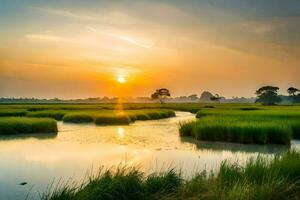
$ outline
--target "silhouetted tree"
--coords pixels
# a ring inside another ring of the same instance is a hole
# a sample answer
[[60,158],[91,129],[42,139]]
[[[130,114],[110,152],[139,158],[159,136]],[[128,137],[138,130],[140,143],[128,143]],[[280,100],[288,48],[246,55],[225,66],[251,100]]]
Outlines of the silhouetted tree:
[[193,95],[189,95],[188,98],[193,101],[199,100],[198,99],[198,98],[197,94],[191,94]]
[[290,95],[289,97],[291,101],[291,102],[295,103],[299,103],[300,101],[300,93],[297,92],[300,92],[300,90],[296,88],[292,87],[291,87],[287,89],[288,94]]
[[300,90],[296,88],[292,87],[291,87],[287,89],[288,94],[291,96],[296,96],[296,93],[299,92],[300,92]]
[[164,88],[160,88],[162,89],[157,89],[151,96],[152,99],[155,100],[159,100],[160,103],[163,104],[165,99],[168,97],[172,96],[171,95],[168,89]]
[[201,95],[199,100],[202,101],[206,101],[204,102],[209,101],[211,100],[211,97],[213,97],[213,94],[207,91],[204,91]]
[[279,89],[278,87],[270,86],[263,86],[256,91],[256,95],[258,96],[258,99],[255,101],[261,103],[264,105],[274,105],[279,102],[281,101],[281,99],[278,95],[277,93]]
[[224,98],[225,97],[222,97],[217,94],[213,95],[215,96],[210,97],[210,98],[211,101],[215,101],[220,103],[220,100]]

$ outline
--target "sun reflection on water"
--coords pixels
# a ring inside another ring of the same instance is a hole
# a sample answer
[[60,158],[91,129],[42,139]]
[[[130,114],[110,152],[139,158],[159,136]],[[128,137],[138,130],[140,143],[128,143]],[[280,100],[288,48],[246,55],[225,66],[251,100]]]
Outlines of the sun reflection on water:
[[117,130],[117,134],[119,138],[124,138],[125,136],[125,132],[124,128],[120,127],[118,127]]

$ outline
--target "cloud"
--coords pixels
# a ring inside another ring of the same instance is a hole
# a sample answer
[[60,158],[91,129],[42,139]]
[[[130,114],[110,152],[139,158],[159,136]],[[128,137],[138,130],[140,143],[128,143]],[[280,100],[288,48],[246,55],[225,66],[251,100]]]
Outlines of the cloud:
[[105,35],[119,40],[124,41],[133,45],[140,46],[138,47],[146,48],[148,49],[153,47],[154,45],[153,43],[149,42],[142,41],[134,38],[131,36],[127,36],[114,33],[110,32],[102,31],[100,31],[92,27],[86,27],[90,30],[96,33]]
[[112,37],[120,40],[125,41],[131,44],[141,47],[145,48],[149,48],[153,47],[153,44],[148,44],[140,42],[139,42],[136,40],[132,38],[127,36],[119,35],[111,33],[102,33]]
[[60,41],[61,39],[61,38],[56,36],[43,34],[28,34],[24,36],[26,37],[24,38],[36,40],[40,40],[55,41]]
[[131,66],[117,66],[119,67],[113,66],[115,67],[103,67],[102,70],[110,73],[119,74],[127,75],[128,74],[132,74],[141,73],[141,70],[138,68]]
[[96,21],[99,20],[95,17],[89,15],[76,13],[72,11],[59,9],[53,9],[37,7],[33,7],[33,9],[38,10],[38,11],[46,13],[63,17],[75,19],[86,21]]
[[279,27],[280,25],[278,23],[271,21],[247,21],[242,24],[243,28],[244,27],[249,31],[256,34],[261,35],[270,33],[276,31]]
[[45,41],[52,42],[71,42],[71,41],[65,38],[54,35],[46,34],[27,34],[24,36],[26,39],[33,40]]

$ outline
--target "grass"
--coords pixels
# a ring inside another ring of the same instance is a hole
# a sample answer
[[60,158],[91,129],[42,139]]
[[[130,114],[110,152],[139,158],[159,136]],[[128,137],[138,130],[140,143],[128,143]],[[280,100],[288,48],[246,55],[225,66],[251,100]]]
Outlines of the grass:
[[[65,122],[72,123],[85,123],[96,122],[97,117],[97,124],[101,124],[106,122],[108,124],[113,124],[120,123],[124,124],[131,123],[137,120],[148,120],[161,119],[175,116],[175,112],[170,109],[162,108],[158,104],[154,106],[147,106],[132,104],[125,104],[125,108],[121,111],[116,110],[116,104],[89,104],[85,105],[79,104],[71,104],[67,105],[63,104],[39,105],[26,105],[19,104],[15,105],[0,105],[0,116],[24,116],[28,117],[41,118],[52,118],[57,120],[61,120]],[[130,121],[127,120],[127,117],[120,117],[120,111],[123,115],[127,115],[130,119]]]
[[290,109],[290,107],[285,107],[282,106],[278,107],[260,107],[259,109],[254,107],[241,107],[237,108],[231,107],[219,109],[207,109],[198,111],[196,115],[198,120],[194,122],[181,123],[180,128],[180,136],[192,136],[199,140],[216,141],[220,141],[242,143],[269,144],[290,144],[291,138],[300,139],[300,111],[295,107],[297,109]]
[[300,185],[300,153],[296,151],[289,151],[281,155],[278,155],[273,158],[264,158],[259,156],[248,160],[244,166],[240,165],[236,162],[223,161],[217,173],[204,171],[200,171],[188,179],[184,179],[179,171],[172,170],[162,173],[155,173],[148,175],[140,171],[133,167],[129,168],[121,168],[106,170],[101,170],[97,175],[91,176],[81,183],[76,185],[68,184],[48,190],[41,195],[41,200],[105,200],[112,200],[116,199],[125,200],[171,200],[175,199],[184,200],[192,200],[196,199],[209,200],[292,200],[299,199],[300,195],[299,187]]
[[[78,108],[74,107],[66,108],[64,110],[56,110],[52,105],[48,108],[43,105],[43,107],[27,107],[27,105],[23,106],[15,105],[10,108],[0,108],[0,119],[1,125],[0,129],[0,134],[13,134],[45,132],[57,132],[56,121],[48,119],[51,118],[57,120],[62,120],[67,123],[94,123],[97,125],[107,125],[128,124],[132,123],[137,120],[146,120],[161,119],[175,116],[175,112],[171,110],[163,109],[149,109],[129,110],[117,111],[105,109],[97,109],[93,110],[90,106],[88,107],[82,107],[78,104]],[[13,117],[15,118],[2,117],[4,116],[24,116],[23,118]],[[63,108],[59,106],[59,109]]]
[[291,139],[292,135],[292,131],[290,127],[283,123],[274,121],[254,121],[250,119],[244,120],[240,120],[235,117],[229,117],[209,116],[197,121],[181,124],[180,131],[181,136],[192,136],[199,140],[214,141],[221,141],[242,143],[269,144],[290,144]]
[[96,125],[100,125],[121,124],[130,124],[131,122],[131,117],[130,119],[129,115],[123,114],[115,114],[111,115],[105,114],[107,115],[99,115],[95,117],[95,123]]
[[25,116],[26,114],[26,110],[24,109],[0,109],[0,117],[4,117],[15,116]]
[[71,112],[67,114],[66,113],[62,119],[65,122],[76,123],[80,123],[95,122],[95,124],[99,125],[103,125],[108,124],[106,125],[115,124],[129,124],[137,120],[150,120],[167,118],[175,116],[175,112],[171,110],[167,110],[163,109],[160,110],[156,109],[153,109],[149,110],[135,110],[113,111],[109,110],[95,111],[83,111]]
[[94,117],[91,115],[83,113],[70,113],[65,115],[64,115],[62,120],[64,121],[62,122],[75,123],[87,123],[94,122]]
[[55,120],[47,118],[36,118],[16,117],[1,117],[0,120],[0,135],[22,134],[37,133],[55,133],[58,131],[57,126],[57,124]]
[[43,118],[52,118],[56,120],[62,120],[64,116],[67,112],[66,111],[58,110],[48,110],[44,111],[41,111],[29,112],[25,115],[28,117],[33,117],[38,118],[36,117]]
[[[292,134],[292,138],[300,139],[300,105],[294,105],[264,106],[257,104],[224,104],[212,103],[208,104],[194,103],[169,103],[165,104],[145,103],[125,103],[123,106],[123,115],[128,115],[130,122],[127,117],[119,117],[116,110],[117,104],[53,104],[49,105],[45,104],[39,105],[0,105],[0,114],[12,116],[17,116],[22,115],[30,117],[43,117],[52,118],[66,122],[77,123],[95,122],[97,117],[98,125],[103,123],[112,124],[120,123],[125,124],[132,123],[137,120],[144,120],[161,119],[174,116],[174,111],[186,111],[196,113],[199,121],[206,120],[208,125],[197,125],[197,130],[202,131],[198,134],[198,139],[203,139],[207,138],[211,140],[226,141],[246,143],[258,143],[265,144],[273,142],[283,144],[287,144],[290,136],[290,131]],[[186,126],[180,128],[183,135],[189,135],[189,131],[184,131],[184,129],[190,129]],[[212,131],[217,129],[224,132],[210,135],[208,131]],[[215,129],[212,121],[204,117],[211,117],[215,115]],[[274,132],[274,141],[270,132]],[[231,137],[229,132],[234,132]],[[234,136],[240,132],[240,136]],[[281,136],[285,133],[285,137]],[[226,126],[221,125],[226,123]],[[207,134],[202,133],[207,132]]]

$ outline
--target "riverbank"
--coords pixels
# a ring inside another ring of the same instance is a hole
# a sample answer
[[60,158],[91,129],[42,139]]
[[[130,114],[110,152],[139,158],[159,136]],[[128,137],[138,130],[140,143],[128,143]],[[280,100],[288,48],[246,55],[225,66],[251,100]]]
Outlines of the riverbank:
[[88,179],[82,183],[71,185],[65,185],[51,191],[47,191],[41,196],[41,200],[57,200],[61,199],[68,200],[97,200],[101,199],[110,200],[121,199],[125,200],[164,199],[191,199],[197,199],[210,200],[214,199],[235,200],[251,200],[255,199],[259,200],[278,199],[282,200],[299,199],[300,195],[299,191],[300,167],[300,153],[296,151],[289,151],[270,159],[259,157],[255,159],[249,159],[244,167],[236,163],[229,163],[225,161],[220,165],[219,172],[215,173],[203,170],[197,173],[188,180],[183,179],[180,172],[172,169],[167,172],[161,173],[146,174],[132,167],[128,168],[119,168],[107,170],[102,170],[96,175],[88,177]]

